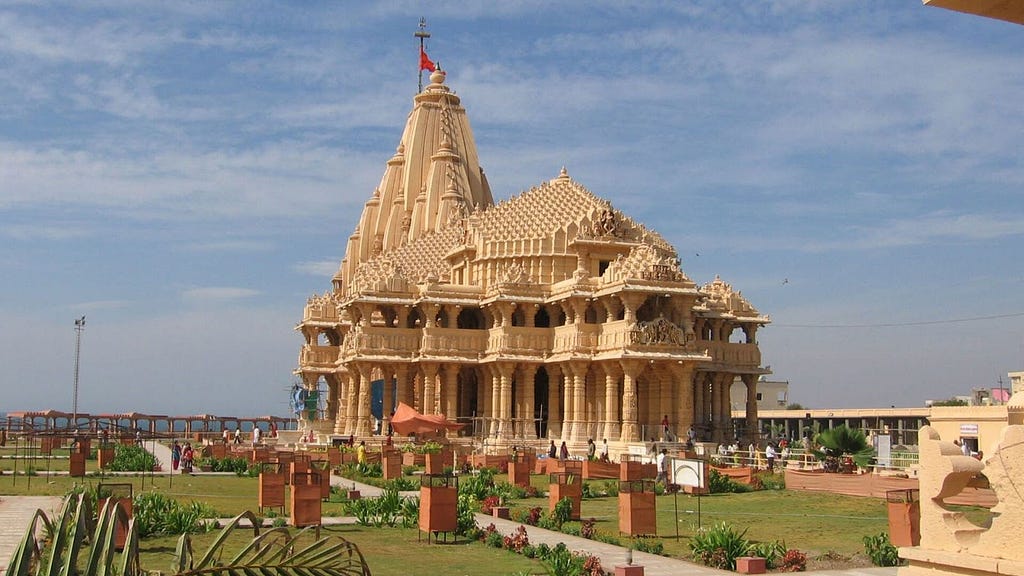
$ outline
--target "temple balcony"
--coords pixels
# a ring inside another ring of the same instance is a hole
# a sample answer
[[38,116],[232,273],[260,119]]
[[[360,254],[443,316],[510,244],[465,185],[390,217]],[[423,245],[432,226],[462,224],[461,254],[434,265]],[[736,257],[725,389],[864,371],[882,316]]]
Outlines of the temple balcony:
[[419,351],[423,356],[477,359],[485,353],[488,343],[488,331],[451,328],[432,327],[422,329],[423,336]]
[[716,341],[699,341],[695,343],[697,349],[707,349],[709,355],[713,358],[713,362],[724,365],[753,368],[761,367],[761,352],[756,344],[720,342]]
[[308,304],[304,307],[303,322],[311,322],[336,323],[340,321],[337,307],[332,304],[326,304],[318,302]]
[[379,326],[362,326],[347,336],[344,345],[344,354],[348,359],[355,355],[360,356],[400,356],[409,357],[414,356],[421,348],[421,330],[416,328],[396,328]]
[[339,358],[339,346],[332,346],[314,345],[312,346],[305,346],[300,350],[299,364],[301,367],[322,368],[334,368]]
[[601,325],[595,324],[569,324],[554,327],[554,340],[552,348],[553,354],[574,353],[592,354],[600,339]]
[[552,347],[552,330],[548,328],[543,328],[511,326],[506,326],[488,330],[487,354],[542,355]]

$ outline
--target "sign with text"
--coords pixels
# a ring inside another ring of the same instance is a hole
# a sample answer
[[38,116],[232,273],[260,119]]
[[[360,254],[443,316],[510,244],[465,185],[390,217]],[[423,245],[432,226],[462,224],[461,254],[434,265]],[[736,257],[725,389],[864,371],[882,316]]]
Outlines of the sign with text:
[[979,428],[978,424],[960,424],[960,436],[977,436]]

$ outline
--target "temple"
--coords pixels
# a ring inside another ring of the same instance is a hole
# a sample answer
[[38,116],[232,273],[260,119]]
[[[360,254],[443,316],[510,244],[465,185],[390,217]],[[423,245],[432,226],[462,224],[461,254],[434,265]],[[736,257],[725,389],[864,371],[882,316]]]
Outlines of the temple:
[[[691,425],[702,440],[717,441],[756,434],[756,382],[769,371],[762,367],[756,332],[770,321],[721,278],[699,287],[682,271],[676,251],[661,235],[644,227],[586,189],[562,168],[558,176],[496,205],[480,163],[465,109],[439,69],[416,97],[395,154],[387,162],[382,179],[366,204],[329,292],[309,298],[298,328],[304,339],[296,372],[307,390],[327,397],[318,410],[302,411],[302,424],[321,433],[363,437],[388,430],[388,418],[399,402],[470,425],[461,431],[496,446],[562,439],[575,449],[589,438],[608,439],[621,453],[629,444],[663,436],[662,420],[667,416],[671,435],[684,435]],[[729,388],[739,378],[747,386],[746,418],[733,425]]]

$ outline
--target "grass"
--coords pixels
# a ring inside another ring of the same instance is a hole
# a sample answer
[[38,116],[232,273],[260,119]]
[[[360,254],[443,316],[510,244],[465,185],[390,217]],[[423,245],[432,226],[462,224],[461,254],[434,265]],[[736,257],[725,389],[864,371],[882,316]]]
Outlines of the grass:
[[[496,550],[478,542],[452,541],[428,544],[424,538],[418,541],[417,529],[379,529],[356,526],[330,526],[323,528],[321,534],[339,536],[358,545],[374,576],[432,575],[440,573],[494,576],[521,573],[541,574],[545,571],[539,562],[510,552]],[[143,542],[140,561],[142,567],[151,570],[166,570],[172,561],[178,537],[149,538]],[[252,537],[252,531],[236,530],[225,549],[224,560]],[[216,532],[194,536],[192,540],[194,554],[201,556],[217,533]]]

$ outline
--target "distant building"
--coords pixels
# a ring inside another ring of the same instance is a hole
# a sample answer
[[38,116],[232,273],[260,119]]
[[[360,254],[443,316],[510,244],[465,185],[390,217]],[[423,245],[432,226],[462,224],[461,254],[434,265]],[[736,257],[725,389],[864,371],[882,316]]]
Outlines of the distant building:
[[[758,380],[756,392],[756,403],[759,411],[785,409],[789,404],[788,397],[789,381],[770,381],[763,376]],[[733,382],[730,392],[731,405],[733,410],[744,410],[747,402],[747,388],[741,379],[737,378]]]

